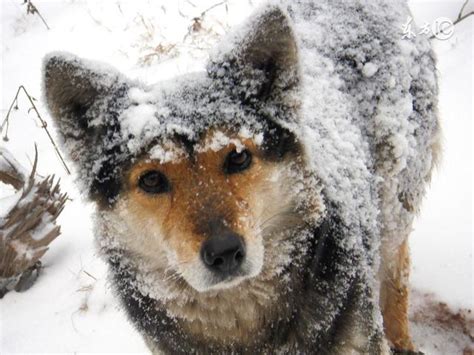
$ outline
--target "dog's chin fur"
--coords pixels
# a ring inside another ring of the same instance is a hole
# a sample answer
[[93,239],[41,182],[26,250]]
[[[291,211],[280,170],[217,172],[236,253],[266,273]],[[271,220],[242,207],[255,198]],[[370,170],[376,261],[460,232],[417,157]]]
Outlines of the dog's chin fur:
[[245,261],[234,275],[230,275],[226,277],[221,277],[209,271],[203,264],[201,260],[197,260],[183,270],[177,271],[188,284],[198,292],[203,292],[223,290],[232,288],[251,278],[258,276],[261,271],[263,264],[263,249],[256,246],[252,248],[253,254],[258,254],[252,257],[247,256]]

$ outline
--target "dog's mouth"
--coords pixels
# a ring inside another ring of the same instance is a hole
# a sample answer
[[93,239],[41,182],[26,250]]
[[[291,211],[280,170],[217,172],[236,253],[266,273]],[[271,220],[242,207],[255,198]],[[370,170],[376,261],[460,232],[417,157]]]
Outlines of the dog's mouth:
[[257,275],[261,270],[254,270],[249,263],[245,263],[240,266],[240,268],[231,272],[217,272],[209,270],[203,265],[196,266],[193,271],[183,272],[182,275],[186,282],[194,289],[199,292],[215,291],[227,289],[235,287],[239,285],[243,282]]
[[231,272],[223,273],[218,273],[212,272],[212,275],[207,275],[209,288],[214,290],[219,289],[226,289],[231,288],[238,285],[242,282],[248,279],[257,275],[259,271],[256,272],[252,270],[252,263],[244,262],[238,269]]
[[238,286],[243,282],[256,276],[261,272],[263,261],[263,255],[256,250],[252,250],[250,253],[246,253],[242,255],[237,251],[233,251],[233,255],[221,259],[207,256],[203,256],[203,253],[193,262],[181,267],[179,273],[189,286],[199,292],[217,291],[232,288]]
[[241,275],[239,276],[229,276],[224,279],[215,281],[210,283],[208,287],[204,290],[200,290],[200,292],[213,291],[224,290],[235,287],[240,284],[248,278],[249,277]]

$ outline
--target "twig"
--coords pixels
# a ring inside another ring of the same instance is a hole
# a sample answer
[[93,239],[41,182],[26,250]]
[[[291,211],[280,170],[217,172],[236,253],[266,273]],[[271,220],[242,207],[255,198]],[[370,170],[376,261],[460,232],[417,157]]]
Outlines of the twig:
[[205,14],[211,10],[217,7],[227,3],[227,0],[225,0],[219,3],[217,3],[208,8],[201,13],[199,17],[203,18]]
[[93,16],[89,8],[88,10],[88,14],[95,24],[96,24],[100,27],[102,27],[109,32],[112,32],[112,30],[106,26],[100,21]]
[[463,12],[466,5],[468,4],[469,0],[466,0],[463,4],[460,10],[458,15],[457,20],[461,19],[462,15]]
[[26,2],[27,6],[27,14],[37,14],[40,18],[48,30],[50,30],[50,28],[45,20],[34,4],[30,1],[32,0],[24,0],[24,5]]
[[84,273],[96,281],[97,281],[97,278],[95,277],[85,270],[82,270]]
[[116,3],[116,4],[121,14],[123,15],[123,12],[121,6],[119,2]]
[[203,11],[201,13],[199,16],[192,18],[193,23],[188,27],[188,31],[184,37],[183,42],[194,32],[199,32],[202,28],[202,21],[204,20],[204,16],[210,11],[215,8],[219,6],[224,5],[226,6],[226,13],[228,13],[228,11],[227,4],[228,0],[224,0],[211,6]]
[[5,118],[0,127],[0,135],[6,126],[5,134],[3,139],[7,142],[8,138],[9,120],[12,109],[18,109],[18,96],[21,90],[25,93],[31,105],[30,111],[32,109],[36,114],[41,123],[41,126],[45,131],[59,158],[61,161],[67,173],[70,175],[71,173],[56,144],[54,140],[47,127],[47,122],[43,120],[34,102],[36,100],[29,94],[24,86],[20,85],[12,102]]
[[462,21],[468,17],[474,15],[474,11],[472,11],[462,16],[457,18],[453,23],[453,25],[455,25]]
[[[461,8],[455,21],[453,21],[453,26],[456,25],[467,18],[473,15],[474,15],[474,11],[468,12],[467,14],[463,15],[463,12],[466,6],[469,2],[471,0],[466,0],[463,4]],[[429,39],[431,39],[435,38],[438,33],[437,33],[430,36]]]

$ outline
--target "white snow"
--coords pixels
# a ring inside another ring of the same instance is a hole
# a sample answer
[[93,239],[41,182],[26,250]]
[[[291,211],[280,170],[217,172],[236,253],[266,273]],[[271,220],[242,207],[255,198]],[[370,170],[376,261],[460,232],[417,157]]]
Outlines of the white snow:
[[362,69],[362,72],[365,77],[371,77],[377,72],[378,68],[376,64],[369,62],[367,63],[365,63]]
[[155,146],[150,149],[149,154],[150,159],[156,160],[163,164],[168,162],[177,161],[184,156],[183,150],[170,143],[168,144],[162,143]]
[[[1,190],[0,188],[2,198],[0,198],[0,225],[3,224],[3,220],[15,205],[16,205],[22,194],[22,191],[19,191],[15,192],[13,188],[13,190],[2,186]],[[1,183],[0,185],[4,185],[6,184]]]
[[[207,57],[207,51],[228,28],[244,20],[259,1],[247,2],[233,0],[210,11],[204,21],[206,32],[186,37],[192,18],[216,3],[208,0],[198,2],[136,1],[100,2],[91,0],[80,2],[57,2],[38,0],[34,2],[51,27],[48,32],[37,16],[27,15],[21,1],[10,0],[1,2],[2,53],[1,106],[3,119],[18,86],[23,83],[33,97],[40,98],[40,72],[42,57],[50,51],[69,51],[84,57],[110,63],[132,78],[149,83],[202,69]],[[71,177],[66,175],[45,134],[28,110],[27,100],[20,96],[19,109],[11,115],[9,142],[3,142],[25,166],[30,167],[34,152],[33,141],[38,144],[40,173],[46,175],[53,172],[62,178],[62,190],[67,191],[71,198],[59,219],[62,231],[43,258],[45,268],[33,288],[24,293],[9,292],[0,302],[0,353],[94,352],[99,353],[128,352],[148,352],[140,336],[127,321],[106,281],[106,267],[96,254],[93,244],[91,220],[94,206],[81,200]],[[444,138],[443,161],[434,176],[410,240],[413,257],[412,287],[420,292],[435,292],[435,298],[448,303],[453,308],[473,308],[472,233],[472,43],[473,30],[472,18],[456,26],[453,38],[445,41],[433,41],[439,62],[440,82],[440,108]],[[414,324],[415,340],[427,354],[444,354],[459,350],[457,336],[426,326]],[[166,117],[170,112],[158,112],[151,103],[156,96],[143,88],[133,88],[131,99],[142,104],[128,112],[129,130],[138,136],[156,114]],[[416,22],[432,21],[439,16],[455,17],[462,2],[426,3],[417,0],[411,4]],[[357,147],[357,132],[345,132],[349,140],[340,141],[340,148],[348,152],[355,150],[362,154],[367,147]],[[370,80],[379,76],[379,63],[366,62],[360,70]],[[320,96],[342,84],[337,82],[321,82],[317,92]],[[409,143],[401,136],[396,138],[397,156],[409,150]],[[157,148],[151,153],[160,160],[168,161],[177,157]],[[362,175],[342,178],[340,186],[353,187],[349,179],[364,179]],[[210,143],[210,149],[217,149],[226,143],[222,137]],[[448,343],[444,348],[436,348],[426,338]],[[38,108],[47,122],[51,123],[42,102],[38,102]],[[397,108],[406,113],[412,108],[401,100]],[[328,67],[314,68],[315,73],[327,75]],[[253,133],[244,129],[239,133],[242,138],[251,137]],[[142,142],[130,141],[132,151],[137,150]],[[411,52],[415,48],[403,41],[404,50]],[[399,160],[395,169],[402,169],[407,162]],[[396,87],[395,78],[389,78],[388,87]],[[170,129],[176,131],[184,128],[170,124]],[[176,43],[175,49],[167,51],[165,47]],[[380,115],[381,121],[389,116],[384,113]],[[327,172],[331,172],[335,166],[327,166]],[[8,204],[1,200],[2,209]],[[380,122],[385,125],[398,122]],[[374,217],[368,212],[367,220]]]

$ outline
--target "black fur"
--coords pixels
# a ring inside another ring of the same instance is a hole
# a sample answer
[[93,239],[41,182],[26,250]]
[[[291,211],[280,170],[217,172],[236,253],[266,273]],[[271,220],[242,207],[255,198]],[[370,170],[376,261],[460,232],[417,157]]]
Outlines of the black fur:
[[264,131],[263,142],[263,149],[265,158],[271,161],[277,161],[282,159],[288,154],[296,155],[302,152],[302,148],[295,136],[292,132],[271,120],[265,118],[265,125],[266,127]]
[[130,161],[130,158],[125,145],[118,145],[116,141],[123,141],[119,138],[121,133],[119,118],[120,113],[123,108],[123,98],[126,94],[128,90],[128,86],[124,85],[116,91],[116,92],[109,102],[107,111],[108,115],[108,124],[104,126],[100,133],[96,132],[91,132],[94,136],[96,142],[92,142],[92,144],[100,142],[100,146],[104,146],[107,148],[101,154],[103,162],[91,185],[91,195],[104,205],[113,205],[122,188],[122,179],[123,171],[127,166]]

